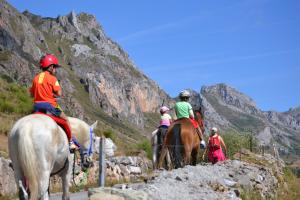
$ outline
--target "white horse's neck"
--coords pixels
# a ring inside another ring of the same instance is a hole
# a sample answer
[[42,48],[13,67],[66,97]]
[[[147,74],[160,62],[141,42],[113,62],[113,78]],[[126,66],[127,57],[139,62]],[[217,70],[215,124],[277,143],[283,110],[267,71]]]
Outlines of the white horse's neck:
[[82,144],[90,140],[90,135],[88,134],[86,134],[90,132],[90,126],[86,123],[78,118],[68,117],[70,123],[72,134],[72,136],[74,136],[78,142]]

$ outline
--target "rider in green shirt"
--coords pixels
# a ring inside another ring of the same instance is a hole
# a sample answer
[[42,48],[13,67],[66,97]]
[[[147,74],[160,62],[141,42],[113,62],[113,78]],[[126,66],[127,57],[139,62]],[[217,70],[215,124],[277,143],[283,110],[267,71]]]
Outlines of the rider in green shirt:
[[[190,97],[190,92],[186,90],[182,90],[179,95],[180,101],[175,104],[175,112],[178,120],[179,119],[184,118],[190,118],[194,126],[195,123],[197,123],[194,119],[194,113],[191,105],[188,101]],[[201,148],[205,148],[205,142],[203,139],[202,131],[201,130],[199,126],[198,124],[196,129],[201,140],[200,145]]]

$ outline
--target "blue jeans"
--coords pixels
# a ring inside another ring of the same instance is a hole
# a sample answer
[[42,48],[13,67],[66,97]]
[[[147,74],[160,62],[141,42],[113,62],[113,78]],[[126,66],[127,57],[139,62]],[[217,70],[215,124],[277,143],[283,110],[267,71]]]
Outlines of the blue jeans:
[[34,112],[41,112],[52,115],[59,117],[60,117],[62,111],[58,108],[56,108],[49,103],[47,102],[41,102],[39,103],[35,103],[34,106]]

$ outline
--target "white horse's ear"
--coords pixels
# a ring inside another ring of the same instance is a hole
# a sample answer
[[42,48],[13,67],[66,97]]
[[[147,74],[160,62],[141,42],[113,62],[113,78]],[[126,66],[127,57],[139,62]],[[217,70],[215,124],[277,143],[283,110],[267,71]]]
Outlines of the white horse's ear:
[[97,121],[93,123],[90,127],[94,130],[96,128],[98,121]]

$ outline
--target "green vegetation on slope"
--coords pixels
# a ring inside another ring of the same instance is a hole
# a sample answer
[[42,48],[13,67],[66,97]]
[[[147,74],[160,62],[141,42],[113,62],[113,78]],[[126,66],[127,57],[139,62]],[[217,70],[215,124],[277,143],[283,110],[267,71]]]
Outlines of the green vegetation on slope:
[[29,95],[29,94],[25,88],[15,83],[11,82],[9,82],[7,78],[5,76],[1,76],[0,79],[0,112],[5,113],[6,113],[27,114],[31,112],[32,108],[32,100]]
[[285,183],[282,183],[280,187],[279,188],[278,195],[278,199],[281,200],[296,200],[300,199],[300,189],[299,191],[300,185],[300,179],[295,176],[290,168],[285,168],[284,171],[284,179]]
[[232,159],[234,154],[238,152],[243,148],[251,150],[249,149],[252,149],[253,150],[257,148],[257,141],[249,134],[245,134],[232,131],[229,131],[222,135],[221,135],[227,148],[227,157],[231,158]]

